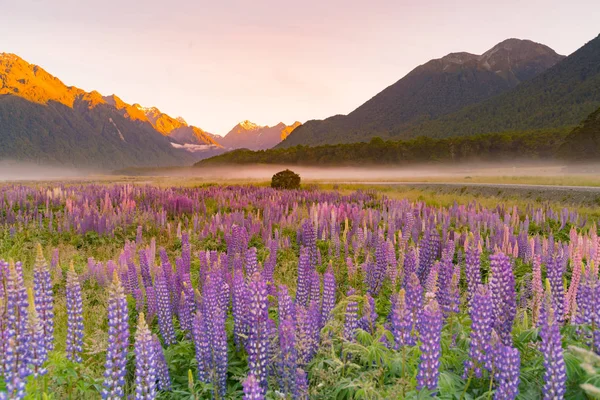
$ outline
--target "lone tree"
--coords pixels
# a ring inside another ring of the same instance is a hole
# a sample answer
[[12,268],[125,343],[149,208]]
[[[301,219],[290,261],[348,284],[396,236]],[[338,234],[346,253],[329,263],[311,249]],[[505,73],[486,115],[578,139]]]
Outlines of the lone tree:
[[288,169],[277,173],[273,175],[271,183],[271,187],[277,189],[299,189],[301,180],[300,176],[292,171]]

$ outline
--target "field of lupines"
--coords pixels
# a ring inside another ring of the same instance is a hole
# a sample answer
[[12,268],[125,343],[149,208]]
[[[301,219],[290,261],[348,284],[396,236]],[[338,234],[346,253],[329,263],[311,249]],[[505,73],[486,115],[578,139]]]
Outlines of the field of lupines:
[[600,242],[595,221],[587,221],[571,211],[547,207],[520,209],[503,204],[489,210],[475,202],[444,207],[387,198],[376,192],[279,191],[252,186],[181,188],[129,185],[57,185],[47,186],[0,186],[0,306],[0,399],[153,399],[387,399],[436,397],[446,399],[582,399],[598,397],[600,380],[600,286],[598,274]]

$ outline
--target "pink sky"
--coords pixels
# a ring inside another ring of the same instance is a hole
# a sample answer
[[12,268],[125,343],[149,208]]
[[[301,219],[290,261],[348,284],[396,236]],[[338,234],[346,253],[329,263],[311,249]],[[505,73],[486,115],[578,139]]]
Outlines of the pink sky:
[[0,15],[0,51],[16,53],[31,63],[38,64],[70,85],[107,94],[115,93],[127,102],[157,107],[173,116],[182,116],[190,123],[217,134],[226,134],[237,122],[247,119],[263,125],[323,118],[351,111],[418,65],[451,52],[462,51],[480,54],[502,40],[511,37],[530,39],[548,45],[561,54],[569,54],[600,33],[600,9],[596,0],[504,1],[467,0],[461,1],[424,0],[418,1],[289,0],[217,1],[190,0],[148,1],[106,0],[3,0]]

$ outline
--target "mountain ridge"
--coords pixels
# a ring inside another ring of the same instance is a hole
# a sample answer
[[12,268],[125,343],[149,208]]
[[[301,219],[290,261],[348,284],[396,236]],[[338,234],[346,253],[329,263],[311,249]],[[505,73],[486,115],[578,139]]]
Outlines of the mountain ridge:
[[409,125],[458,111],[463,107],[483,101],[510,90],[520,83],[553,66],[565,58],[547,46],[527,40],[515,39],[507,39],[497,44],[481,55],[464,52],[451,53],[418,66],[398,81],[389,86],[347,115],[336,115],[323,120],[311,120],[292,132],[290,136],[276,147],[288,147],[300,144],[311,145],[358,142],[368,140],[373,136],[389,137],[392,131],[401,130]]

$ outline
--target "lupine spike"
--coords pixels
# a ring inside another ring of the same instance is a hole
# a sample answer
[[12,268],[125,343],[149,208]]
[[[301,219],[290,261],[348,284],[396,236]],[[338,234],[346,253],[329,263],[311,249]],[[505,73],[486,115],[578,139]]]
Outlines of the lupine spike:
[[135,339],[135,400],[153,400],[156,396],[156,383],[157,379],[156,375],[157,369],[156,355],[152,336],[144,317],[144,313],[139,313],[138,324]]
[[417,389],[421,389],[436,390],[438,382],[441,351],[441,331],[443,322],[442,313],[433,293],[428,293],[429,301],[425,306],[420,316],[419,327],[419,335],[421,354],[420,359],[419,370],[417,376]]
[[67,330],[66,345],[67,359],[76,362],[82,362],[81,353],[83,350],[83,308],[81,288],[78,276],[74,269],[73,262],[71,262],[69,270],[67,273],[66,294],[67,322]]
[[129,346],[129,321],[127,303],[124,289],[115,270],[112,283],[109,289],[108,316],[108,344],[105,367],[104,380],[102,394],[102,399],[122,399],[125,395],[124,388],[125,382],[127,358],[127,354]]

